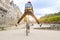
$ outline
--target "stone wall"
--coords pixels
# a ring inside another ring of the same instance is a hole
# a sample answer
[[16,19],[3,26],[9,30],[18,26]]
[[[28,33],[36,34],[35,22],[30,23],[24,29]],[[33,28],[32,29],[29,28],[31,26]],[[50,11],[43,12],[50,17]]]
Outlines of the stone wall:
[[[9,6],[8,5],[9,9],[6,11],[2,11],[5,9],[2,7],[5,7],[5,6],[1,7],[1,6],[0,7],[0,27],[6,27],[11,26],[15,26],[15,23],[16,25],[19,18],[20,18],[22,14],[18,7],[14,4],[12,5],[8,4]],[[0,5],[3,5],[1,3]],[[5,3],[4,5],[6,5]],[[14,5],[16,6],[13,6]],[[1,9],[2,8],[2,10]]]

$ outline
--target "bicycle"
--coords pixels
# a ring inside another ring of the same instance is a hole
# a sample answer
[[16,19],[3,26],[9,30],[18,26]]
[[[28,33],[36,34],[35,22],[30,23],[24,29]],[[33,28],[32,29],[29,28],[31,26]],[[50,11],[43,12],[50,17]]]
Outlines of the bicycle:
[[30,32],[30,27],[28,22],[27,21],[26,28],[26,35],[27,37]]
[[28,28],[27,30],[26,28],[26,36],[28,36],[29,32]]

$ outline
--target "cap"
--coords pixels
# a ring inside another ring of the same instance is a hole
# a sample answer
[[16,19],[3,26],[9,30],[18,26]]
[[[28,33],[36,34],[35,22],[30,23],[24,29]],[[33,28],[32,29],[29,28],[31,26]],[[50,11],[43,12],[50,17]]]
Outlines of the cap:
[[32,3],[30,1],[27,3]]

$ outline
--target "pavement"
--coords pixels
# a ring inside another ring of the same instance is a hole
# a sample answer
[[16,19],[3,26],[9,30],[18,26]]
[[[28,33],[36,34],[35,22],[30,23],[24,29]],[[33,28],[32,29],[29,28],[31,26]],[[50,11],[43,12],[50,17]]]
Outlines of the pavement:
[[33,29],[30,30],[29,36],[26,36],[26,35],[25,31],[26,33],[25,29],[16,29],[12,30],[0,31],[0,40],[60,40],[60,31],[47,30],[43,30]]

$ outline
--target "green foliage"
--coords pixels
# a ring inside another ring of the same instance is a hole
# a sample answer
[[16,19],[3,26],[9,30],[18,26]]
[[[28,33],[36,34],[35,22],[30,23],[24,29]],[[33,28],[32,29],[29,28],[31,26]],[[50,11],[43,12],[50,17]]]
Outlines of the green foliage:
[[0,31],[5,30],[4,27],[0,27]]
[[40,18],[39,21],[43,23],[51,23],[55,22],[56,23],[60,23],[60,12],[57,13],[46,15],[45,16]]

